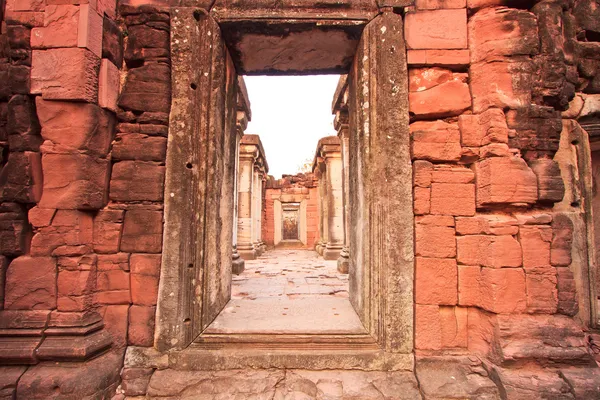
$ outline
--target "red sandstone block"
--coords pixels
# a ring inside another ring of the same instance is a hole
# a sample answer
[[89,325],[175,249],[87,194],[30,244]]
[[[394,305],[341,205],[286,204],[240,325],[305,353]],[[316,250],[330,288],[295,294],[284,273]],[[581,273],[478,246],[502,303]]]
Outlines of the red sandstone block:
[[131,273],[143,275],[147,275],[155,277],[158,277],[160,273],[161,259],[161,254],[132,254],[130,258],[130,263]]
[[505,157],[501,158],[492,158],[481,160],[475,164],[475,171],[477,179],[477,207],[484,207],[488,205],[501,204],[534,204],[537,200],[537,179],[535,175],[523,159],[516,157]]
[[422,10],[448,9],[465,8],[466,6],[466,0],[415,0],[415,5],[417,9]]
[[569,316],[574,316],[579,311],[577,291],[574,275],[570,269],[566,267],[556,268],[557,272],[557,281],[558,297],[557,312]]
[[103,58],[100,65],[98,91],[99,89],[98,98],[98,102],[99,106],[110,110],[116,112],[118,108],[117,103],[119,94],[120,82],[120,77],[118,68],[112,62],[105,58]]
[[457,126],[440,121],[431,122],[419,121],[410,125],[410,130],[412,138],[412,158],[432,161],[458,161],[461,155],[460,134]]
[[102,254],[98,255],[98,271],[119,270],[128,271],[130,270],[129,263],[130,255],[127,253],[119,253],[115,254]]
[[39,152],[39,148],[43,140],[40,134],[40,127],[38,119],[34,100],[29,95],[14,95],[5,106],[6,132],[9,135],[0,140],[4,141],[8,140],[8,146],[11,152],[24,152],[26,151]]
[[527,311],[533,313],[544,313],[553,314],[557,312],[558,306],[558,284],[556,268],[549,267],[542,272],[538,270],[534,273],[526,272],[527,301]]
[[537,54],[539,50],[539,41],[537,19],[533,13],[523,10],[500,8],[487,8],[476,13],[469,20],[469,45],[471,52],[471,62],[476,63],[484,60],[488,62],[503,59],[503,57],[518,56],[525,56]]
[[479,235],[483,234],[488,235],[517,235],[519,231],[518,223],[517,219],[511,216],[498,214],[490,214],[486,215],[478,215],[474,217],[456,217],[456,232],[460,235]]
[[128,344],[136,346],[152,346],[154,337],[155,307],[150,307],[131,305],[129,313]]
[[101,9],[97,10],[89,4],[82,4],[80,7],[80,17],[78,23],[78,37],[77,46],[81,48],[86,48],[100,58],[102,57],[103,18],[104,16]]
[[116,270],[99,271],[97,275],[97,290],[100,291],[126,290],[127,292],[130,288],[130,283],[129,272],[118,269],[114,269]]
[[128,210],[125,215],[123,233],[121,243],[121,251],[130,252],[153,253],[160,253],[162,248],[162,230],[163,224],[161,211],[139,210]]
[[75,100],[96,103],[98,94],[98,76],[100,65],[100,59],[87,49],[79,48],[60,48],[62,49],[36,50],[32,52],[31,87],[31,94],[41,94],[43,99],[54,100]]
[[80,12],[80,7],[76,5],[47,5],[44,10],[44,27],[32,28],[31,37],[31,48],[36,49],[77,47],[79,18]]
[[7,161],[0,171],[0,201],[10,202],[31,203],[35,203],[39,201],[42,196],[42,183],[45,178],[42,173],[42,166],[39,152],[11,152],[8,157]]
[[113,338],[113,345],[118,348],[122,348],[127,344],[128,322],[129,305],[108,305],[101,308],[99,312],[103,317],[103,321],[105,325],[105,329],[110,333]]
[[84,154],[67,154],[45,153],[42,157],[42,166],[44,178],[42,195],[39,205],[44,208],[71,209],[101,209],[106,203],[107,199],[108,179],[110,166],[107,160]]
[[529,162],[529,164],[535,174],[536,174],[538,182],[538,201],[548,203],[548,202],[553,203],[562,201],[565,194],[565,188],[559,165],[556,161],[548,159],[538,159]]
[[480,265],[492,268],[515,267],[520,267],[522,264],[522,252],[519,242],[511,236],[508,235],[496,236],[474,235],[472,236],[460,236],[456,238],[457,246],[457,259],[459,263],[467,265]]
[[470,169],[462,166],[450,165],[438,164],[434,166],[433,171],[431,175],[431,181],[434,183],[456,183],[460,184],[473,183],[475,179],[474,172]]
[[110,189],[110,199],[117,201],[162,201],[164,194],[164,184],[165,166],[157,163],[140,161],[123,161],[114,164],[111,178]]
[[125,110],[143,111],[152,112],[163,112],[168,113],[170,109],[171,88],[170,68],[165,64],[152,63],[139,68],[130,69],[119,99],[119,106]]
[[56,308],[56,289],[57,272],[56,261],[51,257],[36,257],[22,256],[13,260],[8,267],[6,275],[4,308],[9,309],[32,310],[30,309],[50,310]]
[[467,16],[466,9],[457,9],[455,10],[440,10],[416,12],[407,13],[405,20],[405,36],[408,49],[467,49]]
[[433,183],[431,190],[431,214],[439,214],[459,216],[471,216],[475,214],[475,184],[469,184],[435,183]]
[[59,152],[69,152],[73,150],[85,150],[103,157],[107,155],[113,138],[116,120],[112,114],[93,104],[56,101],[48,101],[38,97],[36,103],[39,118],[42,129],[41,134],[44,139],[50,141],[54,144],[60,146]]
[[439,118],[459,115],[471,107],[471,95],[468,84],[462,79],[454,79],[440,84],[426,90],[409,92],[409,112],[416,116],[424,118]]
[[[112,151],[112,158],[115,160],[130,160],[153,161],[164,162],[166,157],[167,138],[161,137],[149,136],[144,134],[132,133],[119,133],[113,144]],[[308,206],[307,211],[312,209]]]
[[440,315],[441,339],[441,344],[442,348],[466,348],[468,343],[468,332],[467,328],[468,316],[468,309],[461,307],[440,307],[439,311]]
[[157,276],[145,275],[131,273],[130,280],[131,278],[131,296],[133,304],[145,306],[155,306],[157,302],[159,280]]
[[43,11],[45,3],[39,0],[6,0],[6,9],[13,11]]
[[43,26],[44,16],[44,12],[28,11],[13,11],[7,7],[5,17],[5,21],[10,23],[15,24],[23,25],[29,27],[36,27]]
[[459,67],[469,65],[470,61],[470,54],[469,50],[437,50],[432,49],[428,50],[407,50],[407,64],[411,67],[426,67],[430,66],[445,67]]
[[508,143],[508,129],[505,116],[502,110],[491,108],[478,115],[463,115],[459,116],[459,126],[461,134],[461,145],[466,146],[477,147],[486,145],[492,143]]
[[89,308],[92,302],[92,293],[96,282],[95,273],[89,270],[80,271],[62,270],[58,272],[57,289],[57,308],[61,311],[83,311]]
[[433,225],[422,224],[417,220],[415,229],[416,255],[420,256],[441,258],[454,257],[456,256],[456,248],[455,231],[453,226]]
[[31,225],[36,228],[45,227],[50,225],[55,214],[57,210],[53,209],[45,209],[35,206],[29,210],[28,215],[28,219]]
[[490,108],[509,109],[518,109],[528,106],[531,102],[531,95],[533,67],[529,61],[502,61],[504,62],[484,63],[480,63],[471,65],[470,72],[470,87],[473,98],[473,112],[478,114]]
[[519,238],[523,252],[523,265],[526,270],[550,267],[550,249],[552,238],[552,228],[549,226],[538,226],[533,225],[529,226],[520,226]]
[[416,257],[416,263],[415,296],[417,304],[457,305],[457,267],[455,259],[445,259]]
[[467,7],[470,9],[479,9],[484,7],[493,6],[505,6],[506,4],[506,0],[467,0]]
[[120,210],[103,210],[98,212],[98,213],[94,220],[93,246],[95,251],[99,253],[117,253],[119,250],[121,234],[123,223],[124,211]]
[[413,185],[419,187],[428,188],[431,184],[431,177],[433,170],[433,164],[427,161],[421,160],[417,160],[413,162]]
[[556,214],[553,219],[552,224],[553,236],[551,246],[551,264],[555,266],[568,266],[572,263],[571,251],[573,240],[573,223],[567,215],[561,214]]
[[427,305],[415,304],[415,345],[416,349],[425,350],[440,350],[442,341],[441,336],[441,325],[439,315],[439,306],[435,305]]
[[462,306],[479,306],[481,303],[481,267],[477,266],[470,266],[458,265],[458,304]]
[[481,295],[482,293],[481,307],[486,310],[496,313],[524,313],[527,307],[525,274],[522,269],[503,268],[499,269],[483,268],[481,275]]

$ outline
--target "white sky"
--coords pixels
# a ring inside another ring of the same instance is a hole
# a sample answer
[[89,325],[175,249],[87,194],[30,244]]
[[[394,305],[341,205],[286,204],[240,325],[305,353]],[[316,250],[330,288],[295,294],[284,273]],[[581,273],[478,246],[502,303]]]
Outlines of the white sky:
[[251,104],[252,118],[245,133],[260,135],[269,167],[269,174],[279,179],[282,174],[294,174],[305,161],[313,158],[318,140],[325,136],[336,135],[333,125],[333,116],[330,111],[333,97],[340,75],[320,75],[318,76],[244,76]]

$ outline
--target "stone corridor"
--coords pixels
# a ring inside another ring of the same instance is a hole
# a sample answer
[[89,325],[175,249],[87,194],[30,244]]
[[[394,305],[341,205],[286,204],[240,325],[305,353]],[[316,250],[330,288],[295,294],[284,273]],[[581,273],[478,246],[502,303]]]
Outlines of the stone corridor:
[[246,268],[243,273],[232,278],[232,298],[225,308],[213,323],[207,328],[206,333],[302,333],[306,334],[323,333],[364,333],[364,329],[348,300],[348,275],[339,273],[336,268],[336,261],[328,261],[321,259],[315,251],[295,249],[278,249],[267,251],[256,259],[246,261]]

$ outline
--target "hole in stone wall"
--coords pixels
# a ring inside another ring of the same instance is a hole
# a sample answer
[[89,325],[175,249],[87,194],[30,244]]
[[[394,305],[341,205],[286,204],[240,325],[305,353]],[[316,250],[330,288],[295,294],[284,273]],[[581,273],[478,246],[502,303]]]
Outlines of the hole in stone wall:
[[186,162],[186,168],[188,169],[192,169],[192,164],[188,162],[187,164]]
[[192,90],[196,90],[197,88],[197,84],[195,83],[191,83],[190,86]]

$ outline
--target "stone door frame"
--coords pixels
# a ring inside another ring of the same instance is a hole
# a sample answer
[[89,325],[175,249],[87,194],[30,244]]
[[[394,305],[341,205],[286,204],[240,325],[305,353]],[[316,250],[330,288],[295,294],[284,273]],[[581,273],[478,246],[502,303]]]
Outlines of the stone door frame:
[[[155,348],[162,352],[169,352],[169,364],[182,369],[275,368],[412,370],[414,364],[413,279],[414,273],[412,187],[412,170],[410,159],[407,68],[402,16],[387,8],[365,25],[349,75],[351,150],[351,192],[355,194],[352,205],[353,233],[350,244],[355,257],[355,288],[357,292],[352,302],[365,327],[365,333],[357,335],[266,335],[192,334],[203,330],[202,326],[190,328],[190,316],[213,287],[224,283],[214,281],[219,275],[200,272],[205,278],[200,284],[191,278],[184,282],[188,269],[201,268],[191,264],[177,247],[181,247],[179,231],[184,228],[195,211],[180,199],[179,188],[203,177],[185,172],[183,165],[195,165],[183,149],[196,132],[199,119],[213,129],[211,118],[218,119],[221,109],[211,101],[208,109],[195,110],[188,100],[204,95],[196,90],[216,87],[209,82],[202,86],[195,81],[214,72],[214,62],[230,65],[232,59],[219,60],[197,51],[195,46],[212,53],[222,47],[218,25],[206,11],[187,7],[171,7],[171,38],[173,91],[166,170],[165,221],[163,256],[156,321]],[[196,242],[196,255],[214,251]],[[211,43],[200,46],[199,32],[210,37]],[[185,295],[185,284],[193,284],[195,293]],[[211,158],[219,157],[216,149],[204,149]],[[211,208],[206,208],[205,222],[219,217],[210,215]],[[196,65],[208,65],[212,71],[196,71]],[[204,232],[203,241],[211,240],[209,232]],[[224,92],[217,100],[227,97],[229,92]],[[321,25],[336,21],[322,20]],[[228,109],[225,114],[236,112]]]

